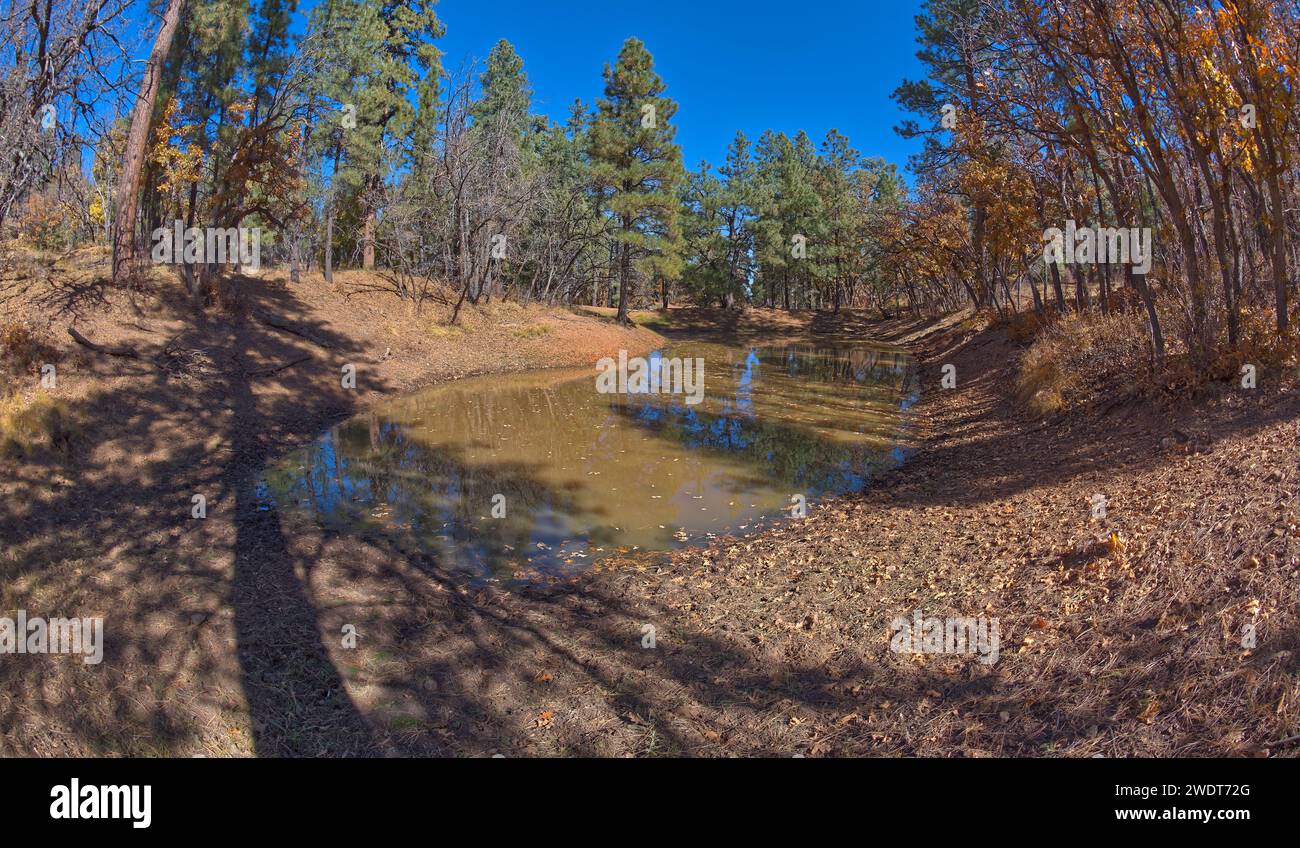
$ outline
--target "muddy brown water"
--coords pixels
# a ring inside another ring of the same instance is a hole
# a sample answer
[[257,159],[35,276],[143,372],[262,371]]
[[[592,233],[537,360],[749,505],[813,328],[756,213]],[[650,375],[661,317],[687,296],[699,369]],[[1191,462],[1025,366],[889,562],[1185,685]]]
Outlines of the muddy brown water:
[[514,580],[582,571],[610,554],[662,550],[706,542],[713,536],[748,534],[795,515],[802,501],[811,512],[825,496],[861,489],[905,456],[913,363],[902,350],[862,344],[726,345],[690,341],[650,355],[648,365],[658,368],[661,357],[703,361],[703,391],[695,398],[683,393],[601,393],[595,369],[546,371],[470,378],[400,398],[335,427],[273,467],[260,489],[268,508],[345,533],[390,538],[404,549],[413,545],[480,580]]

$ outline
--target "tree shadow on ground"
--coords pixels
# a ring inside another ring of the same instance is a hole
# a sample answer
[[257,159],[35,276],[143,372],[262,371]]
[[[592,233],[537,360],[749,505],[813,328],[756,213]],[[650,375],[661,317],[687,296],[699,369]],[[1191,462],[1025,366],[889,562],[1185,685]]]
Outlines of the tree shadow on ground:
[[[322,710],[348,729],[335,753],[374,752],[374,745],[321,645],[315,614],[289,560],[275,513],[263,510],[255,493],[270,453],[302,427],[348,415],[355,400],[340,387],[338,363],[365,359],[351,341],[323,327],[310,328],[318,346],[249,318],[253,309],[303,314],[290,290],[269,293],[262,282],[238,276],[227,283],[237,303],[232,312],[187,314],[188,303],[164,300],[161,315],[185,326],[165,347],[184,354],[179,365],[145,342],[139,360],[88,356],[93,373],[115,377],[110,388],[71,404],[68,416],[82,423],[81,449],[70,459],[46,453],[12,465],[11,496],[0,511],[0,529],[13,546],[4,568],[5,606],[34,616],[97,615],[105,617],[106,652],[100,669],[67,658],[26,656],[3,667],[8,696],[0,706],[0,724],[18,750],[48,753],[82,750],[122,753],[163,753],[192,746],[200,733],[219,753],[239,730],[240,699],[246,699],[255,751],[262,754],[317,754],[326,749],[311,738]],[[208,520],[192,518],[194,495],[205,497]],[[277,379],[268,390],[258,384],[272,371]]]
[[[1113,664],[1117,685],[1097,688],[1090,669],[1059,666],[1026,703],[1023,683],[972,660],[924,667],[890,654],[884,620],[817,613],[799,590],[803,573],[747,590],[743,615],[717,604],[711,586],[730,577],[727,564],[685,559],[672,568],[592,573],[575,580],[508,590],[467,580],[450,565],[383,532],[355,538],[318,527],[295,525],[259,491],[272,456],[286,444],[352,412],[356,403],[339,385],[339,364],[363,359],[363,350],[326,327],[308,327],[329,351],[257,322],[244,313],[196,320],[175,344],[205,356],[202,373],[175,374],[132,361],[118,364],[127,380],[74,411],[86,422],[88,447],[70,463],[52,458],[13,466],[11,496],[0,507],[0,535],[14,543],[3,563],[4,609],[25,608],[32,615],[104,615],[108,645],[98,669],[66,657],[7,657],[0,669],[0,724],[8,750],[26,753],[256,753],[262,755],[510,754],[623,755],[858,753],[1046,752],[1102,745],[1110,727],[1137,719],[1145,694],[1209,680],[1213,669],[1165,648],[1169,628],[1155,627],[1122,645]],[[902,502],[974,504],[1086,472],[1084,447],[1045,470],[1019,449],[1025,432],[993,430],[926,459],[919,468],[939,478],[959,467],[971,472],[957,481],[897,495]],[[246,282],[249,306],[298,315],[290,290],[267,297]],[[275,390],[263,390],[256,375],[311,353],[313,360],[278,373]],[[208,492],[209,520],[191,519],[191,497]],[[1153,460],[1134,449],[1116,437],[1118,456],[1139,464]],[[359,647],[349,649],[336,637],[349,622],[359,630]],[[230,742],[246,715],[252,731],[247,748]],[[952,424],[974,428],[988,423],[973,411]],[[996,379],[971,365],[972,380]]]

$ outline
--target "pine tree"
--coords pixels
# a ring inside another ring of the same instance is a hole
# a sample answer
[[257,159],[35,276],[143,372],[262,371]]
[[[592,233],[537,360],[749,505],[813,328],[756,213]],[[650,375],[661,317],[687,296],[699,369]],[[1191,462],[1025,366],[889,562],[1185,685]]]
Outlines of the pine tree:
[[[337,55],[330,65],[330,78],[323,81],[327,96],[345,110],[354,126],[338,126],[325,141],[327,158],[334,159],[326,224],[326,265],[332,267],[333,226],[340,197],[355,198],[362,223],[363,268],[373,268],[376,221],[380,191],[389,175],[399,167],[398,149],[414,134],[416,113],[408,94],[415,93],[428,118],[430,105],[437,102],[436,81],[442,77],[441,51],[432,43],[446,32],[434,10],[434,0],[331,0],[319,13],[319,27],[332,42]],[[428,131],[426,119],[418,125],[422,138]]]
[[816,182],[820,203],[820,220],[817,224],[823,238],[817,254],[818,260],[813,267],[822,306],[828,298],[836,312],[852,290],[859,266],[862,246],[862,207],[854,191],[854,173],[859,165],[859,154],[850,147],[847,137],[832,129],[823,143]]
[[702,162],[697,171],[688,174],[682,188],[682,230],[688,258],[681,281],[689,294],[696,302],[714,301],[725,304],[727,253],[727,243],[723,231],[723,213],[725,186],[712,172],[708,162]]
[[782,149],[788,145],[788,139],[782,134],[768,129],[759,138],[754,151],[753,205],[755,220],[751,226],[754,236],[754,259],[757,271],[756,282],[763,292],[763,304],[768,307],[776,306],[778,286],[784,274],[786,262],[789,257],[788,242],[784,242],[778,202],[778,184]]
[[781,133],[765,132],[756,147],[756,205],[759,211],[759,220],[756,226],[756,253],[767,302],[775,304],[777,288],[781,290],[781,303],[787,309],[797,308],[799,304],[810,301],[810,291],[821,261],[827,254],[827,223],[813,182],[820,164],[811,140],[802,129],[793,140]]
[[485,129],[500,130],[500,135],[521,142],[527,129],[531,95],[523,61],[509,41],[503,39],[498,41],[489,54],[486,68],[480,79],[482,94],[473,106],[472,114],[476,122]]
[[274,95],[289,65],[289,23],[298,6],[297,0],[260,0],[248,41],[247,54],[253,89],[253,118],[255,123],[268,102]]
[[708,163],[702,163],[698,172],[689,175],[683,190],[683,229],[689,260],[682,281],[690,293],[701,300],[715,301],[725,309],[747,299],[754,252],[755,169],[749,154],[749,143],[743,133],[738,132],[728,147],[726,162],[714,177]]
[[723,302],[728,308],[747,296],[747,288],[753,265],[754,235],[751,223],[756,198],[755,185],[755,171],[749,150],[749,141],[742,132],[737,132],[728,148],[726,162],[719,172],[724,184],[721,212],[726,249],[726,283],[723,293]]
[[677,104],[664,95],[665,85],[653,68],[653,59],[642,42],[632,37],[624,43],[614,67],[606,66],[604,97],[600,99],[589,137],[593,179],[616,225],[619,292],[617,320],[628,325],[634,273],[670,281],[680,274],[681,266],[677,187],[683,173],[680,148],[674,141],[676,131],[670,122],[677,110]]

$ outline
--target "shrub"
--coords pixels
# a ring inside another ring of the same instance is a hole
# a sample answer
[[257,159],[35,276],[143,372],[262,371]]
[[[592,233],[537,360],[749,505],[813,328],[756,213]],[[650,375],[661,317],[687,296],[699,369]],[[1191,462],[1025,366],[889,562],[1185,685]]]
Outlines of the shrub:
[[1236,377],[1242,364],[1251,363],[1263,371],[1291,370],[1300,364],[1300,331],[1293,325],[1286,336],[1279,336],[1276,329],[1274,313],[1266,308],[1243,312],[1240,324],[1240,350],[1235,354],[1224,355],[1227,361],[1220,363],[1220,370],[1227,371],[1230,378]]
[[532,324],[512,330],[512,334],[516,337],[524,339],[535,338],[547,335],[552,329],[549,325],[537,324]]
[[26,322],[8,322],[0,325],[0,361],[15,369],[26,369],[35,363],[51,361],[55,352],[44,339],[42,334],[36,331]]
[[1013,313],[1007,322],[1008,339],[1021,346],[1029,345],[1059,320],[1059,315],[1054,306],[1045,306],[1041,314],[1033,310],[1029,310]]
[[23,382],[40,364],[57,361],[57,352],[46,340],[43,334],[35,330],[26,322],[10,322],[0,324],[0,398],[9,393],[11,385]]
[[1108,301],[1111,311],[1132,314],[1145,314],[1145,305],[1136,288],[1124,286],[1110,290]]
[[75,237],[76,219],[74,211],[69,204],[52,199],[40,194],[35,194],[29,197],[25,212],[19,220],[18,227],[21,238],[40,250],[50,251],[65,249]]

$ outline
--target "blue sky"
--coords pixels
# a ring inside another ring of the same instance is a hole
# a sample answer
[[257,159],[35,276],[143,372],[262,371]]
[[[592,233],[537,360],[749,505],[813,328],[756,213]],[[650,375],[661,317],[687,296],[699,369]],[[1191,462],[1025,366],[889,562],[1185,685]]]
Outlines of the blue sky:
[[600,0],[443,0],[436,7],[448,33],[440,42],[448,69],[471,57],[482,60],[500,37],[512,42],[522,57],[534,91],[534,110],[562,121],[574,97],[591,104],[602,91],[602,67],[614,60],[624,39],[633,35],[645,42],[680,111],[675,119],[686,165],[693,168],[702,158],[719,165],[737,128],[753,139],[768,127],[792,134],[803,128],[818,142],[831,127],[847,135],[860,153],[886,158],[902,167],[920,144],[902,139],[892,129],[904,118],[889,96],[903,79],[924,76],[916,52],[913,17],[918,12],[919,0],[783,0],[661,0],[646,5]]
[[[624,39],[634,35],[646,43],[679,111],[674,121],[686,166],[694,169],[701,159],[721,165],[729,142],[739,128],[753,141],[768,128],[792,134],[804,128],[818,143],[832,127],[847,135],[860,154],[885,158],[905,170],[907,157],[921,146],[898,137],[893,129],[904,117],[889,96],[904,78],[920,78],[924,73],[917,59],[914,23],[920,0],[746,0],[660,0],[652,4],[634,4],[612,0],[440,0],[436,9],[448,32],[438,43],[449,70],[471,59],[483,60],[500,37],[512,42],[522,57],[534,92],[533,110],[563,121],[575,97],[592,106],[603,89],[602,68],[614,61]],[[159,19],[151,15],[139,37],[139,58],[147,56]],[[293,31],[301,32],[315,0],[301,0]],[[139,25],[144,3],[133,8],[132,23]]]

